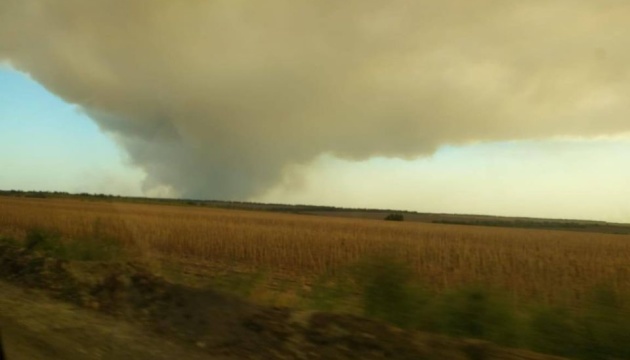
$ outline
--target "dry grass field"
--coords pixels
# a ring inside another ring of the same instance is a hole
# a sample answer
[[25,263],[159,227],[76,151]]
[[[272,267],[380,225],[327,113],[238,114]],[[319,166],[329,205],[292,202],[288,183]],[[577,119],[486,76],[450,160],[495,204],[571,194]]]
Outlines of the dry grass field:
[[630,292],[630,236],[569,232],[364,220],[248,211],[226,210],[187,206],[153,205],[71,199],[40,199],[0,197],[0,235],[23,239],[29,229],[41,228],[56,232],[63,238],[85,241],[99,241],[106,239],[118,241],[133,254],[145,258],[179,260],[210,264],[236,264],[240,267],[265,270],[302,278],[337,272],[369,255],[390,252],[409,263],[418,279],[437,291],[464,284],[483,283],[505,290],[516,298],[533,298],[540,301],[578,301],[595,286],[604,283],[622,292]]

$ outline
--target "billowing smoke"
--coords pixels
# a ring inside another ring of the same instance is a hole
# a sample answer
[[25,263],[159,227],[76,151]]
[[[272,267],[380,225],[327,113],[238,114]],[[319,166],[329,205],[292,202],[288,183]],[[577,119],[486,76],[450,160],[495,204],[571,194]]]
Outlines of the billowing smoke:
[[308,163],[322,154],[357,160],[378,156],[411,158],[432,153],[440,145],[487,141],[572,136],[589,137],[630,132],[630,45],[630,4],[624,0],[531,0],[422,0],[265,0],[0,0],[0,59],[25,72],[68,102],[78,104],[127,151],[134,163],[148,172],[147,186],[171,185],[183,197],[242,199],[261,193],[282,179],[287,168]]

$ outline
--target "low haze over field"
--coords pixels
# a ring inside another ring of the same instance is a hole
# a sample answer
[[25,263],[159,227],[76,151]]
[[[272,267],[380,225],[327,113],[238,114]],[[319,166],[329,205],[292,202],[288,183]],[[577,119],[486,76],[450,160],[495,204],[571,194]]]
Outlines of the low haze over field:
[[325,204],[341,206],[398,208],[425,211],[582,218],[630,222],[630,46],[630,4],[618,0],[551,1],[314,1],[18,0],[4,0],[0,2],[0,140],[0,188],[82,191],[201,198]]

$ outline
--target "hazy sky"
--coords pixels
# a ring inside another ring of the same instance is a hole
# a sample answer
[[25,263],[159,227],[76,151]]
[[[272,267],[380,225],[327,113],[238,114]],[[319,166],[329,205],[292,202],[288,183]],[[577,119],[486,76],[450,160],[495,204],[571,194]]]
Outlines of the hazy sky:
[[389,1],[273,1],[60,0],[6,0],[0,2],[0,122],[0,188],[61,190],[322,204],[357,207],[383,207],[427,211],[599,219],[630,222],[630,46],[630,5],[623,1]]

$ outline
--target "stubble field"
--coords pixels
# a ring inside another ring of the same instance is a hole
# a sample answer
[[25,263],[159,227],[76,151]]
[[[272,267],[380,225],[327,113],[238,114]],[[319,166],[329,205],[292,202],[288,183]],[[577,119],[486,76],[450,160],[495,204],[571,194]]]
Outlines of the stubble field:
[[605,284],[620,292],[630,292],[630,237],[621,235],[521,229],[378,221],[262,212],[214,209],[202,207],[157,205],[70,199],[41,199],[0,197],[0,235],[21,239],[33,228],[57,234],[61,241],[116,242],[131,256],[159,263],[163,261],[197,264],[231,266],[247,271],[265,271],[296,279],[314,279],[324,274],[333,275],[369,256],[386,253],[407,263],[416,278],[432,290],[440,291],[468,284],[481,284],[503,290],[517,300],[530,299],[540,302],[580,302],[596,285]]

